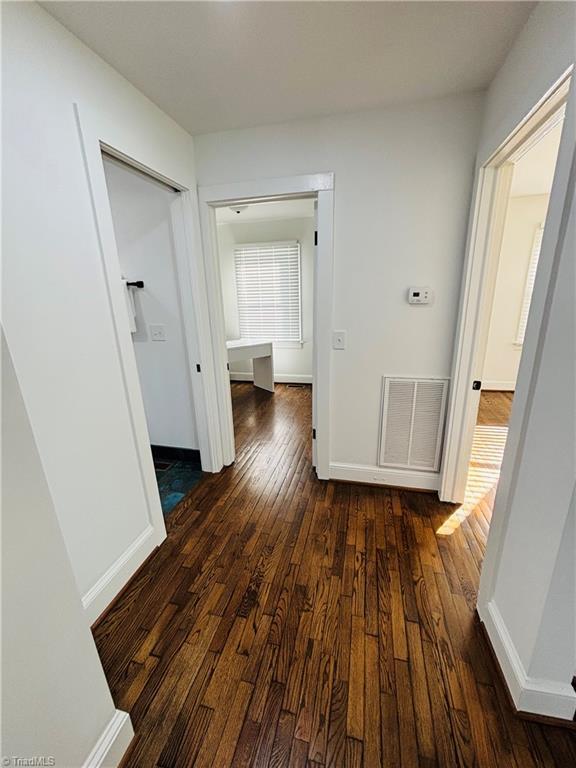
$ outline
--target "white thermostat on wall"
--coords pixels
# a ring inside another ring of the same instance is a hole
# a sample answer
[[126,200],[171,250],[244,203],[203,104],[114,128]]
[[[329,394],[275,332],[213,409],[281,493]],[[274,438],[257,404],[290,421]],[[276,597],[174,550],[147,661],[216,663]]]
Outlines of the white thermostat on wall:
[[410,287],[408,291],[408,304],[429,304],[432,299],[432,290],[428,287]]

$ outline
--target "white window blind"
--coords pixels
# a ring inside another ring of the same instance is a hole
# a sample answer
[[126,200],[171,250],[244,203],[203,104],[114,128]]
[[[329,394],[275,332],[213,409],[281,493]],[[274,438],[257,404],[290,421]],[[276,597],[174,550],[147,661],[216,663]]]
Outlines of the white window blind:
[[538,264],[544,228],[542,223],[537,229],[534,236],[531,254],[526,276],[524,291],[518,325],[516,339],[516,344],[522,345],[524,341],[528,317]]
[[279,342],[300,342],[302,337],[301,320],[301,278],[300,245],[297,241],[240,245],[235,248],[235,267],[240,333],[243,338],[261,338]]

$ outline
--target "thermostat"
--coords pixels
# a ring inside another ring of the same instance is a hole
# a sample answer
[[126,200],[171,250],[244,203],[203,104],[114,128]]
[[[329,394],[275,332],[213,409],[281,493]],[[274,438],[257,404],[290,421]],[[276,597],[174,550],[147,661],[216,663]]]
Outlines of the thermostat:
[[408,293],[408,304],[429,304],[432,299],[432,290],[428,287],[410,287]]

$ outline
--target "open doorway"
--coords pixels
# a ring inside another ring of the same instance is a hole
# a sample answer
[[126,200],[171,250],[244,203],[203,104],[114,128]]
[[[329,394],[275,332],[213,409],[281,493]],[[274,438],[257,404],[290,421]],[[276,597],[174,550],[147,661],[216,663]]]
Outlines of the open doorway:
[[[536,109],[526,125],[510,138],[481,172],[479,196],[475,215],[470,270],[479,270],[471,279],[477,281],[476,308],[470,303],[464,310],[455,370],[468,358],[473,374],[472,390],[477,399],[470,396],[466,382],[455,383],[456,394],[462,394],[460,456],[454,451],[455,439],[449,448],[440,498],[462,503],[438,532],[449,534],[475,509],[481,511],[488,528],[508,438],[508,431],[537,275],[550,197],[554,180],[562,133],[569,80],[565,81]],[[466,341],[463,328],[473,317],[475,324]],[[458,400],[453,397],[451,418],[458,407]],[[485,205],[486,219],[482,218]]]
[[563,106],[552,119],[546,132],[517,152],[511,162],[509,188],[496,274],[477,419],[475,428],[467,487],[467,504],[478,504],[481,499],[491,509],[494,499],[508,433],[508,428],[533,291],[562,130],[564,111]]
[[168,515],[202,476],[183,311],[180,295],[176,237],[174,230],[174,207],[181,192],[109,155],[103,154],[104,169],[113,222],[129,325],[163,514]]
[[[246,450],[254,440],[264,439],[267,431],[285,425],[288,438],[291,430],[297,428],[306,436],[312,435],[313,331],[315,237],[315,197],[236,203],[216,209],[218,257],[228,366],[230,382],[235,443],[237,451]],[[286,420],[281,415],[290,413],[291,417]]]
[[[236,457],[233,414],[230,381],[230,364],[227,340],[218,241],[217,212],[223,208],[232,209],[257,204],[313,200],[315,213],[312,301],[312,417],[307,436],[312,463],[318,478],[327,479],[330,475],[330,376],[332,343],[334,192],[334,173],[323,173],[299,176],[261,179],[199,187],[199,196],[206,292],[206,317],[209,321],[214,380],[213,396],[207,404],[207,422],[212,432],[218,439],[214,453],[215,465],[231,465]],[[270,383],[270,360],[257,370],[252,362],[252,373],[266,374]],[[271,356],[269,352],[264,351],[252,360]]]

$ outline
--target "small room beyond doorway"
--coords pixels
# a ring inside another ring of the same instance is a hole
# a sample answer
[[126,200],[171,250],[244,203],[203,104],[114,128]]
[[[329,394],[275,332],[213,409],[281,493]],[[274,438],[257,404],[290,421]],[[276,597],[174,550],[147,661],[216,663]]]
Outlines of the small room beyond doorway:
[[534,285],[563,124],[564,107],[551,122],[549,129],[535,141],[530,142],[513,162],[513,166],[498,260],[496,280],[491,310],[487,345],[483,369],[482,386],[468,474],[465,502],[454,516],[451,524],[456,525],[474,509],[482,511],[487,528],[489,524],[508,434],[508,428]]
[[314,272],[316,215],[314,197],[230,205],[216,209],[219,261],[228,365],[230,373],[234,434],[237,449],[241,451],[256,440],[265,440],[267,431],[286,426],[286,438],[290,438],[290,426],[283,416],[297,407],[299,425],[308,424],[311,436],[313,365]]
[[202,476],[188,359],[180,298],[175,239],[173,228],[174,204],[180,193],[148,175],[104,153],[103,160],[122,278],[128,318],[163,514],[170,513]]

